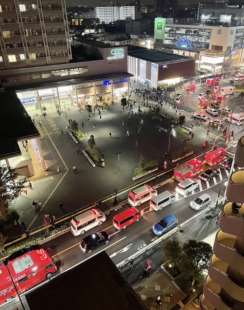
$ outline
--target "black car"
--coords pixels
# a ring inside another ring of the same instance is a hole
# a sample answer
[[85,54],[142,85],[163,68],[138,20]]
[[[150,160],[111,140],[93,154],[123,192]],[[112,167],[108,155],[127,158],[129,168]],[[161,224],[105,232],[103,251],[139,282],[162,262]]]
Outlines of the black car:
[[100,246],[105,244],[109,242],[109,236],[107,232],[106,231],[102,231],[100,232],[94,233],[83,238],[80,244],[81,250],[85,253],[93,250]]
[[199,177],[201,180],[207,181],[219,175],[219,172],[217,170],[207,169],[206,171],[202,173]]

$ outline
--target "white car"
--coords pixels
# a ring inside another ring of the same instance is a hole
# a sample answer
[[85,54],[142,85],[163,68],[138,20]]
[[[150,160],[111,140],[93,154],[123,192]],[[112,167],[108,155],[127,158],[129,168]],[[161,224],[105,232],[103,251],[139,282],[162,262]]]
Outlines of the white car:
[[207,108],[206,111],[209,115],[216,117],[219,116],[219,110],[217,109],[211,108]]
[[194,112],[191,117],[194,119],[204,122],[207,122],[209,118],[205,115],[203,114]]
[[199,189],[199,184],[191,179],[185,179],[185,180],[179,183],[176,187],[176,193],[177,193],[185,197],[186,196],[190,194],[193,194],[195,191]]
[[190,202],[190,208],[191,208],[196,211],[198,211],[208,206],[211,202],[211,197],[207,194],[202,194],[202,195],[198,197],[194,200]]

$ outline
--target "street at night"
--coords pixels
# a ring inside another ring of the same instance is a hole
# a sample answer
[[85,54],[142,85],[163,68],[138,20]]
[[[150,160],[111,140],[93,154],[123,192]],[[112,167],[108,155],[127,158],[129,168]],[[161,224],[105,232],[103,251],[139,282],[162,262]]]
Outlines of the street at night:
[[243,60],[244,4],[242,0],[235,1],[227,0],[198,2],[194,0],[174,1],[143,0],[135,1],[101,1],[51,0],[40,0],[32,3],[0,0],[0,81],[1,85],[0,100],[0,310],[74,309],[97,310],[168,310],[173,309],[196,310],[244,310],[243,271],[244,235],[244,169],[244,64]]

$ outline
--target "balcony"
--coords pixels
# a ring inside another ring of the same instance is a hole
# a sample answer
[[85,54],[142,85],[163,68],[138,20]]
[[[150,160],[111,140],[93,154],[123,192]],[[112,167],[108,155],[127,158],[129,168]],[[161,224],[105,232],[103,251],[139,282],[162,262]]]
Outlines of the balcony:
[[239,271],[244,274],[244,267],[243,269],[244,263],[244,256],[243,256],[239,253],[235,247],[236,241],[236,236],[226,233],[219,231],[216,237],[215,243],[214,246],[214,252],[216,255],[218,257],[229,265],[232,266]]
[[228,200],[233,202],[240,203],[244,203],[244,170],[240,170],[233,173],[229,181],[229,183],[227,187],[227,191],[226,193]]
[[224,206],[223,214],[220,217],[220,226],[222,231],[229,234],[235,235],[243,239],[244,223],[244,204],[237,208],[235,206],[233,209],[233,203],[229,202]]
[[219,294],[221,291],[221,287],[216,283],[209,277],[208,277],[207,281],[204,287],[204,297],[203,305],[206,304],[206,309],[211,310],[216,310],[214,309],[221,310],[231,310],[231,308],[226,305],[219,295]]
[[214,255],[213,257],[211,266],[209,268],[209,277],[215,282],[219,285],[234,299],[240,302],[244,302],[244,288],[239,286],[231,280],[226,272],[227,272],[228,264],[220,260]]

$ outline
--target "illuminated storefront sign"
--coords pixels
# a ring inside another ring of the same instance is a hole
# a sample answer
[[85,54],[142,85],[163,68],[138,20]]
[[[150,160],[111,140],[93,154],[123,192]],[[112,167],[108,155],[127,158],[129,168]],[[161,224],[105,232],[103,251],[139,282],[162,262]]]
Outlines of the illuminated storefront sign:
[[110,80],[103,80],[102,85],[105,87],[107,87],[111,85],[112,83],[112,81]]
[[156,19],[155,17],[154,24],[154,39],[159,40],[164,40],[165,30],[166,23],[166,19],[161,17],[157,17]]
[[110,50],[110,54],[107,58],[107,60],[113,60],[124,59],[125,55],[124,48],[113,48]]

